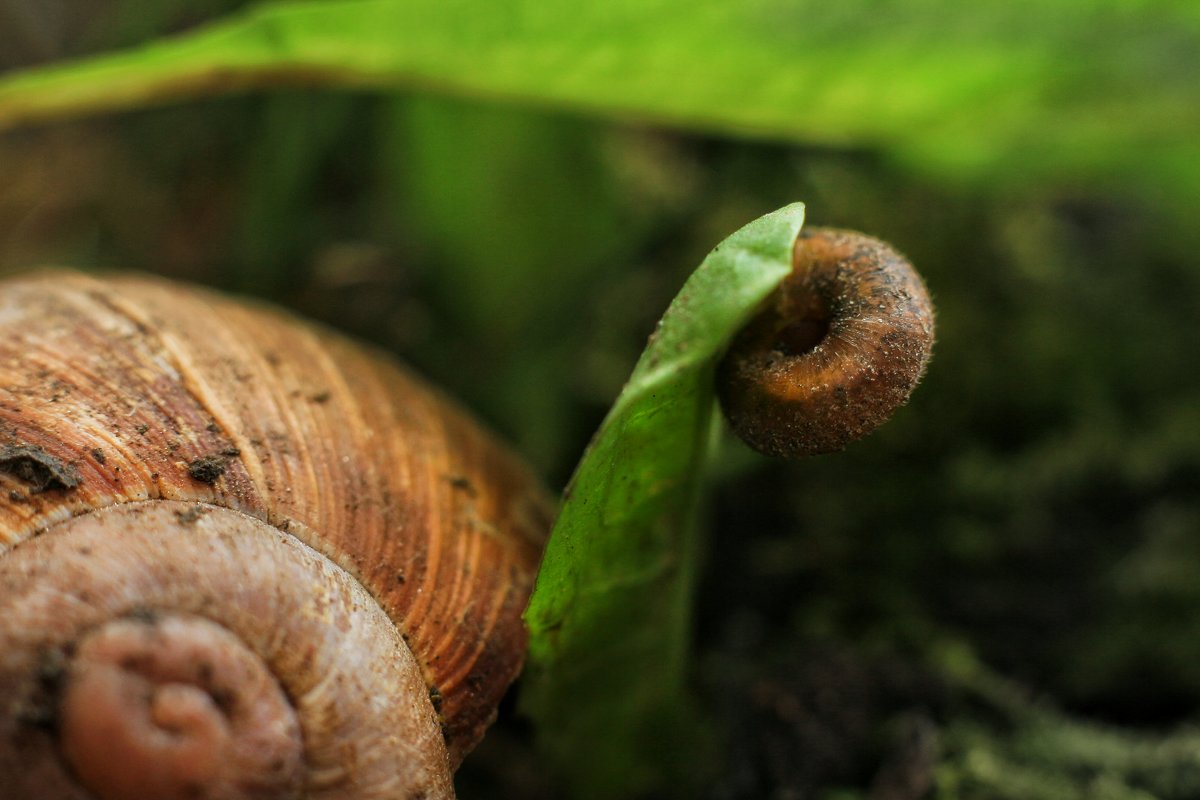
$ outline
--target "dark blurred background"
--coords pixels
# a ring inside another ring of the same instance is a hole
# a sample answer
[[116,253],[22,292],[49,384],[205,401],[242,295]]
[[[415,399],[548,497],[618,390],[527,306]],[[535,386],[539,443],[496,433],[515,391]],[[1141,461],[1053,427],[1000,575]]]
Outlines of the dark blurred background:
[[[870,147],[803,145],[689,133],[515,106],[426,96],[291,89],[28,128],[0,135],[0,272],[46,265],[146,271],[267,299],[402,355],[515,443],[555,488],[562,487],[666,304],[709,249],[744,222],[797,199],[807,203],[809,224],[853,227],[891,241],[919,267],[939,305],[938,342],[929,375],[908,406],[876,435],[841,454],[793,464],[768,462],[731,441],[724,449],[708,515],[712,546],[697,631],[699,682],[731,738],[731,765],[713,785],[713,797],[1130,797],[1193,797],[1191,778],[1121,778],[1130,793],[1089,794],[1096,777],[1029,765],[1029,787],[1005,784],[1024,770],[1012,728],[966,701],[954,681],[985,675],[1079,729],[1083,750],[1166,742],[1196,720],[1200,701],[1200,323],[1200,205],[1177,187],[1112,175],[971,182],[947,179]],[[0,70],[125,46],[189,27],[244,4],[223,0],[0,0]],[[462,778],[464,796],[554,796],[533,765],[522,724],[515,719],[483,748]],[[896,753],[912,777],[888,778]],[[1124,739],[1087,739],[1118,728]]]

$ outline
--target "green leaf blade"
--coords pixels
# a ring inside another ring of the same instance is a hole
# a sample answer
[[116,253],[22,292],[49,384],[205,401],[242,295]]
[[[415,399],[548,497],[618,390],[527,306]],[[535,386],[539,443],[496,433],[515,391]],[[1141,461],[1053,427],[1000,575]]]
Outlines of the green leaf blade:
[[976,175],[999,164],[1080,173],[1170,156],[1174,168],[1194,161],[1200,123],[1200,5],[1172,0],[1139,3],[1065,1],[967,4],[921,0],[820,4],[806,0],[614,0],[566,5],[530,0],[488,5],[458,0],[308,0],[256,6],[186,35],[80,62],[0,78],[0,128],[83,113],[136,107],[217,93],[290,83],[405,89],[426,88],[471,96],[504,98],[689,128],[830,144],[881,147],[915,163],[953,175]]
[[664,316],[628,382],[580,464],[553,532],[526,618],[531,634],[529,663],[523,697],[547,749],[583,797],[615,796],[657,786],[673,746],[679,752],[694,743],[696,721],[688,705],[685,688],[697,548],[693,517],[711,438],[714,406],[713,377],[715,365],[733,335],[790,270],[792,248],[803,221],[803,205],[795,204],[756,220],[724,240],[689,279]]

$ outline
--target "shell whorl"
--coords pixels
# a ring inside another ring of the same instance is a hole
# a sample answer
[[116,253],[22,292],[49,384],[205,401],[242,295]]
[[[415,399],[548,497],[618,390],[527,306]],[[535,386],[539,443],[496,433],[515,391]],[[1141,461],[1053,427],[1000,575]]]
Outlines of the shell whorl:
[[106,508],[58,523],[40,537],[20,543],[0,560],[0,607],[4,615],[0,664],[0,782],[8,796],[63,800],[170,800],[200,797],[228,800],[451,798],[450,764],[420,670],[395,627],[360,584],[319,553],[261,521],[230,509],[177,501],[145,501]]
[[523,659],[525,633],[520,620],[549,520],[549,504],[530,473],[452,403],[386,358],[272,310],[245,305],[211,294],[145,278],[96,279],[72,273],[51,273],[0,283],[0,561],[65,533],[60,527],[131,503],[170,501],[225,509],[273,529],[355,579],[389,618],[411,652],[439,721],[452,767],[477,742]]

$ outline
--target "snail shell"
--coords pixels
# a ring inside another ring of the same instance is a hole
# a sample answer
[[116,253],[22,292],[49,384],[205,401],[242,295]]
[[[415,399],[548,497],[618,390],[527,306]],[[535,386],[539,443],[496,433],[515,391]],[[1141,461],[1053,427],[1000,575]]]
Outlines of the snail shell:
[[481,735],[522,662],[526,635],[520,621],[549,522],[549,503],[528,471],[453,404],[387,358],[276,312],[156,280],[51,273],[0,283],[0,796],[48,798],[451,797],[451,772]]

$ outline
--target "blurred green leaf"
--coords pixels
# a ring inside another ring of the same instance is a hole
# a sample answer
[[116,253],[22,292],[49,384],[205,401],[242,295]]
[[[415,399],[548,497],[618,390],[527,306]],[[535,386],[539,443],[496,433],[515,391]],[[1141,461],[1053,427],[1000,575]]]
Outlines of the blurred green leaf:
[[391,226],[424,254],[424,284],[443,312],[435,323],[443,328],[432,339],[427,368],[513,439],[524,456],[540,468],[571,468],[578,456],[578,445],[568,446],[561,437],[579,351],[577,339],[587,328],[579,323],[597,284],[611,279],[615,265],[627,264],[658,216],[644,209],[631,212],[629,191],[617,184],[607,159],[605,130],[564,115],[522,112],[507,107],[423,97],[400,99],[383,107],[379,154],[386,195],[381,204]]
[[496,4],[451,0],[319,0],[258,6],[191,34],[87,61],[10,76],[0,84],[0,128],[31,121],[285,83],[435,88],[452,92],[521,99],[697,128],[836,144],[883,145],[912,162],[962,175],[1008,157],[1026,168],[1093,171],[1114,165],[1173,170],[1195,162],[1200,124],[1200,5],[1182,0],[1080,2],[1076,0],[966,3],[903,0],[820,3],[803,0],[613,0],[562,4],[525,0]]
[[549,544],[526,618],[531,632],[529,666],[522,695],[544,745],[582,797],[610,797],[654,787],[675,754],[696,737],[695,719],[689,715],[685,687],[697,550],[693,518],[712,433],[714,365],[732,336],[790,269],[792,247],[803,221],[803,205],[794,204],[750,223],[715,248],[673,301],[575,474]]
[[278,93],[262,106],[257,129],[247,132],[250,139],[245,160],[245,174],[238,200],[240,207],[239,226],[234,244],[235,264],[231,285],[239,291],[275,296],[297,280],[297,265],[305,263],[305,257],[315,249],[316,227],[309,222],[317,205],[321,168],[353,119],[353,99],[336,95],[315,97],[305,92]]

